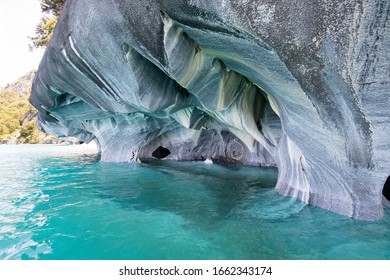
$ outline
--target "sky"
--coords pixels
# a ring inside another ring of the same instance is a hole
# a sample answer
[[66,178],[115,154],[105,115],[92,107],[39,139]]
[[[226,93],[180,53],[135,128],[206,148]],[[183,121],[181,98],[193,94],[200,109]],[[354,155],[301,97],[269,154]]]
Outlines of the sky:
[[3,87],[10,83],[17,81],[17,79],[33,69],[37,69],[43,54],[44,50],[40,49],[30,52],[28,46],[31,41],[28,36],[33,37],[35,34],[35,27],[39,21],[42,15],[40,8],[40,0],[0,0],[0,83],[0,87]]

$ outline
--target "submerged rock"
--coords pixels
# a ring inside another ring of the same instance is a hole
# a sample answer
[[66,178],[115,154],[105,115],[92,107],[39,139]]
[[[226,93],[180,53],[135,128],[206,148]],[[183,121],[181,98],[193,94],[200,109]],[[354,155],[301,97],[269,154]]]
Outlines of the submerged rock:
[[347,216],[369,220],[379,219],[383,215],[382,190],[390,169],[389,126],[390,44],[390,2],[386,0],[350,1],[292,1],[253,0],[181,1],[67,0],[34,82],[31,102],[39,111],[39,127],[57,136],[72,136],[86,142],[97,138],[103,161],[137,161],[151,157],[159,145],[169,150],[168,159],[189,160],[211,158],[215,161],[279,167],[277,187],[278,192]]

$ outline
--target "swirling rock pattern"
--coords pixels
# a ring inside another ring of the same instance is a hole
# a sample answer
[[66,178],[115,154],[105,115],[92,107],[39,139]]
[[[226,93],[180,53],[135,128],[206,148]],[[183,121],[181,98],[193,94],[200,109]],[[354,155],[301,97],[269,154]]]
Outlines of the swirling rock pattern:
[[39,111],[39,127],[57,136],[74,136],[83,141],[98,140],[103,161],[135,162],[152,157],[152,153],[160,146],[170,151],[167,159],[188,160],[211,158],[215,161],[279,167],[279,174],[276,189],[281,193],[344,215],[367,220],[379,219],[383,214],[383,187],[390,170],[389,136],[390,132],[389,98],[390,78],[390,2],[386,0],[349,1],[225,0],[208,1],[198,0],[68,0],[34,81],[31,102]]

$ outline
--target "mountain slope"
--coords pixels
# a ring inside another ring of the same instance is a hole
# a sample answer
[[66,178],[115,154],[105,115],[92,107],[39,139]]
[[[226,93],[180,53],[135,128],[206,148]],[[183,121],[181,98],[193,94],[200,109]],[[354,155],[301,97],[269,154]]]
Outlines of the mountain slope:
[[39,131],[36,127],[36,120],[37,110],[31,106],[28,100],[31,91],[31,87],[36,71],[31,71],[22,77],[16,82],[8,85],[4,88],[0,88],[0,144],[40,143],[45,142],[50,142],[54,138]]

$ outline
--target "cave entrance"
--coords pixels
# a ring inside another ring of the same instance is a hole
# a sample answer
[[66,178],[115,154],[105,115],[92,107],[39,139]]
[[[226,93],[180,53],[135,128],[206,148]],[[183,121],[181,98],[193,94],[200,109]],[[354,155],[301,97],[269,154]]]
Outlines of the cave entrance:
[[158,159],[162,159],[166,157],[170,154],[171,154],[170,150],[161,146],[159,146],[152,154],[153,157]]
[[385,198],[390,201],[390,177],[389,175],[384,185],[382,193]]

